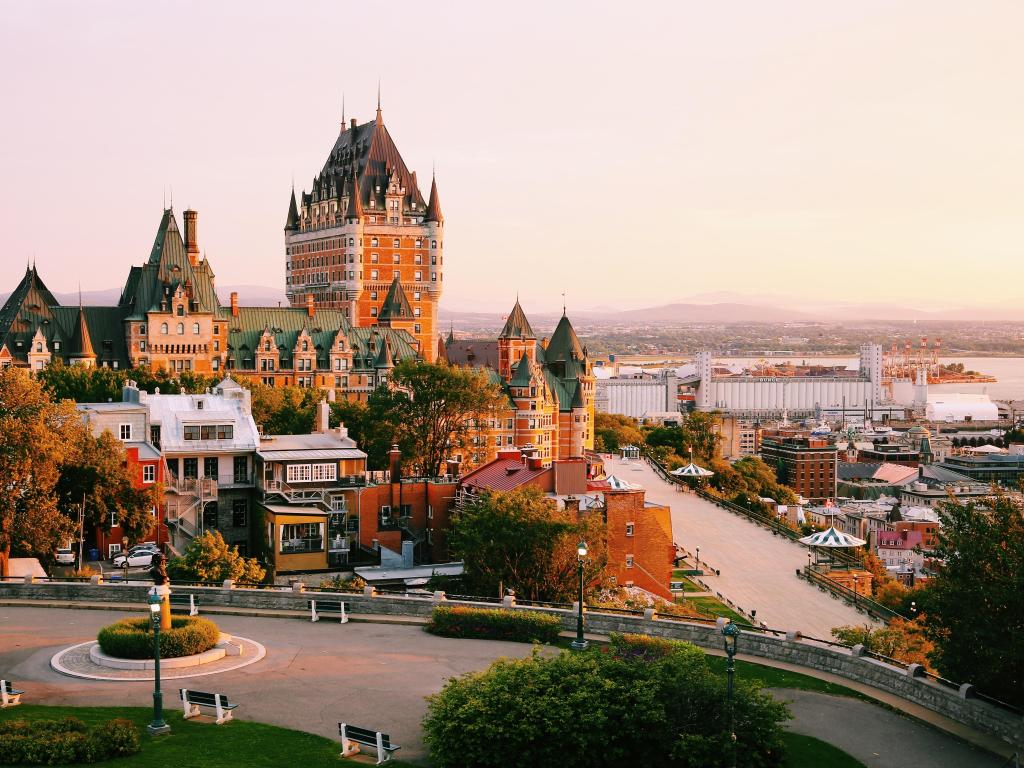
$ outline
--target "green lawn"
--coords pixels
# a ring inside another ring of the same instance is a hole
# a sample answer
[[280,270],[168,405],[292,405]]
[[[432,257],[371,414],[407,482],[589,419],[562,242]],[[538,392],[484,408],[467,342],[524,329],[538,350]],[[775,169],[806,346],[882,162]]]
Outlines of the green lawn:
[[717,598],[708,596],[686,598],[686,601],[703,613],[716,617],[720,616],[741,623],[746,624],[750,621],[731,609]]
[[863,764],[838,748],[809,736],[786,732],[783,738],[787,748],[787,758],[784,764],[784,768],[811,768],[815,766],[828,766],[828,768],[866,768]]
[[[864,694],[847,687],[802,674],[749,662],[737,660],[736,665],[736,676],[748,679],[758,680],[766,687],[805,690],[860,699],[874,703],[879,703]],[[707,661],[710,668],[717,673],[724,675],[727,661],[725,657],[706,655]]]
[[675,582],[676,581],[681,582],[684,593],[693,592],[701,592],[705,591],[704,588],[699,586],[689,578],[683,575],[683,569],[675,569],[672,573],[671,581]]
[[[166,736],[151,738],[144,732],[152,714],[149,708],[105,707],[88,708],[23,705],[0,712],[0,720],[77,717],[89,724],[118,717],[128,718],[138,725],[142,734],[142,751],[135,756],[90,764],[98,768],[164,768],[168,766],[201,766],[205,768],[274,768],[300,761],[304,768],[340,768],[362,764],[340,758],[340,742],[310,734],[243,720],[236,720],[221,727],[207,722],[185,721],[177,710],[168,712],[172,733]],[[865,768],[862,764],[832,746],[813,738],[786,732],[783,738],[790,753],[784,768]],[[390,761],[393,768],[415,768],[410,762]]]

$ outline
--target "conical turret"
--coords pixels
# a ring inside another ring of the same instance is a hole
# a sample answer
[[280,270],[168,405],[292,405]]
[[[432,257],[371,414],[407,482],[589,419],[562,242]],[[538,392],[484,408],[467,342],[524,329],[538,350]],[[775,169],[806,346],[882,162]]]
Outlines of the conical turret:
[[433,176],[425,219],[426,222],[432,222],[443,223],[444,219],[440,204],[436,181],[436,176]]
[[515,305],[512,311],[509,315],[502,331],[499,335],[499,338],[509,338],[536,339],[536,336],[517,298]]
[[288,215],[285,230],[288,231],[293,231],[298,228],[299,218],[297,205],[294,188],[293,186],[291,193]]

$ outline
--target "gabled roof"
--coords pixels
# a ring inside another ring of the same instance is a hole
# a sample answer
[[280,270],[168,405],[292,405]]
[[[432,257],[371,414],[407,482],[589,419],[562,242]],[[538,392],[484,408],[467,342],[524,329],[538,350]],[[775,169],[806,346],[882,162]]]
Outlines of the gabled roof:
[[0,346],[6,344],[12,356],[22,361],[26,360],[30,341],[38,328],[42,327],[44,334],[48,339],[52,337],[52,329],[48,328],[53,318],[52,308],[60,304],[41,280],[34,266],[27,268],[20,282],[8,298],[0,312]]
[[533,331],[517,298],[514,308],[508,317],[504,327],[498,338],[508,338],[537,339]]
[[[124,329],[125,310],[120,307],[100,306],[70,307],[53,307],[53,322],[47,335],[53,355],[68,358],[79,358],[95,356],[97,365],[105,364],[111,367],[127,368],[130,364]],[[67,348],[57,351],[53,350],[53,340],[67,341]],[[82,354],[73,354],[81,349],[82,342],[76,336],[87,336],[89,344]],[[84,321],[86,329],[85,335],[78,326],[80,319]]]
[[464,476],[459,484],[463,487],[494,491],[508,491],[533,483],[546,474],[552,472],[551,466],[538,469],[531,469],[520,460],[498,458],[472,471]]
[[485,367],[496,369],[499,365],[498,342],[493,340],[473,339],[463,339],[459,340],[451,339],[445,345],[448,361],[455,365],[466,365],[476,367]]
[[400,274],[396,272],[380,311],[379,322],[401,319],[413,319],[413,310],[400,281]]

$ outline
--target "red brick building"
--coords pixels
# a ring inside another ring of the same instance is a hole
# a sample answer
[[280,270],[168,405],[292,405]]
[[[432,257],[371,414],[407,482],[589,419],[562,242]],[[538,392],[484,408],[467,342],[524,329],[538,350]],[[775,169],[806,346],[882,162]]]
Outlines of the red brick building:
[[786,485],[799,495],[812,501],[822,501],[836,497],[836,473],[838,457],[837,447],[825,438],[811,435],[803,430],[779,430],[764,431],[761,441],[761,458],[775,470],[778,482]]

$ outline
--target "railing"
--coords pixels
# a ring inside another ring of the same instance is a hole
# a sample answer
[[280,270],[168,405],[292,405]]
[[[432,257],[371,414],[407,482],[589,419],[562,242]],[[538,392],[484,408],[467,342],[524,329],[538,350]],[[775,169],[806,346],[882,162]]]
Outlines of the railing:
[[181,494],[193,495],[203,497],[216,497],[218,488],[216,479],[211,478],[192,478],[176,477],[169,475],[165,483],[165,489]]
[[906,618],[897,612],[881,604],[869,597],[863,595],[833,579],[805,567],[805,577],[811,582],[853,603],[855,607],[861,608],[871,616],[886,621],[896,618]]

